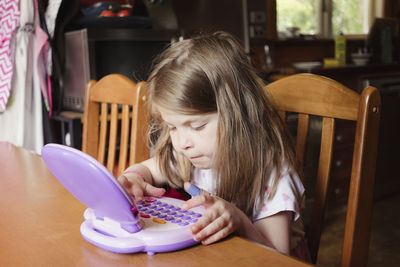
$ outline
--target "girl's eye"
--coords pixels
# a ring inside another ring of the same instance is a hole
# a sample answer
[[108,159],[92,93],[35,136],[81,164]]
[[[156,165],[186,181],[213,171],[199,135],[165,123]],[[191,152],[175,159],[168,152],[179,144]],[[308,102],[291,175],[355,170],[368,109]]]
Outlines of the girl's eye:
[[197,130],[202,130],[206,125],[207,124],[203,124],[199,126],[192,126],[193,129],[199,131]]
[[176,129],[176,127],[172,126],[168,126],[169,131],[172,131]]

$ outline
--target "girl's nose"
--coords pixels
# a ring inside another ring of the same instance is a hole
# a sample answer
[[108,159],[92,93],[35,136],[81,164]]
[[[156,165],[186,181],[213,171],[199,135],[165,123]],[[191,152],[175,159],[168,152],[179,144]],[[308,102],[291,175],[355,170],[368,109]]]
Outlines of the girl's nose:
[[186,150],[192,147],[193,146],[193,142],[192,142],[190,137],[186,134],[183,133],[179,135],[179,145],[182,150]]

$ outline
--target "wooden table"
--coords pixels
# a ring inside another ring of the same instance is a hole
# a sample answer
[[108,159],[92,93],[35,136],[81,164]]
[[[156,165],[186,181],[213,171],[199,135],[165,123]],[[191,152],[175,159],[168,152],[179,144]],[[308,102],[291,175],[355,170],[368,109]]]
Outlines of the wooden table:
[[199,245],[179,251],[168,253],[159,253],[149,257],[146,253],[129,254],[119,254],[106,251],[95,246],[84,240],[80,233],[79,228],[83,220],[84,205],[70,194],[58,181],[47,168],[40,156],[6,142],[0,142],[0,266],[166,266],[305,266],[309,265],[290,257],[279,254],[242,238],[235,236],[208,246]]

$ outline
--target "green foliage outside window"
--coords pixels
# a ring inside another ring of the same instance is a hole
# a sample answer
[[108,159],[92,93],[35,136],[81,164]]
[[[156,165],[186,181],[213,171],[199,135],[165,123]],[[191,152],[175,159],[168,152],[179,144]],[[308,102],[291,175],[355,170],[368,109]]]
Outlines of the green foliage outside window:
[[340,33],[341,32],[345,34],[361,34],[366,32],[363,28],[364,22],[364,18],[368,15],[367,10],[367,0],[334,0],[334,3],[332,13],[332,30],[334,34]]
[[296,27],[300,27],[300,33],[307,34],[316,34],[318,29],[317,27],[318,19],[317,14],[318,0],[277,0],[277,27],[279,32],[285,32],[289,28]]
[[[319,6],[321,0],[277,0],[277,27],[279,32],[287,32],[289,28],[296,27],[300,28],[299,33],[306,34],[318,34],[319,13],[320,9]],[[368,0],[332,0],[333,4],[331,22],[332,20],[332,34],[335,35],[341,32],[345,34],[365,34],[369,29],[364,25],[368,25],[368,23],[365,19],[368,15]]]

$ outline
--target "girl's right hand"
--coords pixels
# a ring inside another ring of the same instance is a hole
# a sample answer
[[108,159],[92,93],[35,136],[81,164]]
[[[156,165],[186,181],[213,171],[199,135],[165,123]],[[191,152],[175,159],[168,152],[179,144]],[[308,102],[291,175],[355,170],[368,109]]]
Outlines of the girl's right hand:
[[[192,232],[194,240],[199,241],[206,245],[213,243],[235,232],[241,233],[244,227],[245,222],[249,223],[250,221],[244,213],[233,204],[221,198],[211,195],[208,191],[200,190],[201,193],[197,192],[195,196],[185,202],[182,206],[182,210],[185,210],[202,205],[206,208],[206,212],[190,227],[190,231]],[[190,191],[191,183],[185,182],[184,187],[187,192]]]
[[165,194],[165,189],[163,188],[154,187],[154,186],[147,182],[137,175],[132,176],[132,175],[127,176],[123,175],[122,175],[117,178],[118,182],[122,185],[129,195],[133,196],[137,202],[141,202],[144,200],[144,196],[149,196],[160,197]]

